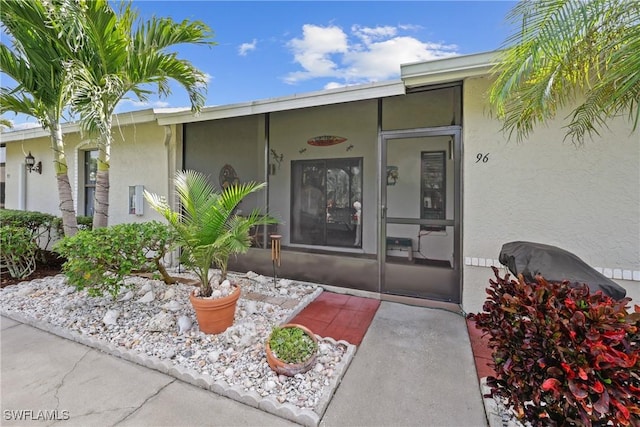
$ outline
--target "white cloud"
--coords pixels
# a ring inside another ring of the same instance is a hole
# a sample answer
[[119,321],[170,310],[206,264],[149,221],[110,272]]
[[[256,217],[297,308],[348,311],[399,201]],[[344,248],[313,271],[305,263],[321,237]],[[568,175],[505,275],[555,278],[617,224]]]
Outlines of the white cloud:
[[399,77],[400,64],[444,58],[457,55],[457,46],[419,40],[417,38],[401,34],[402,31],[414,31],[420,28],[412,25],[367,27],[353,25],[348,35],[342,28],[332,25],[324,27],[308,24],[303,26],[302,38],[293,38],[287,45],[294,56],[294,60],[302,69],[285,75],[285,81],[291,84],[315,78],[333,78],[332,82],[327,84],[325,88],[339,87],[351,84],[372,82]]
[[340,75],[338,64],[334,60],[332,56],[348,52],[348,44],[347,35],[339,28],[334,26],[322,27],[307,24],[303,26],[303,39],[295,38],[288,42],[288,46],[294,54],[294,60],[302,66],[305,71],[291,73],[286,78],[287,82],[294,83],[297,81],[315,77],[331,77]]
[[368,81],[378,81],[392,78],[398,75],[400,70],[400,64],[437,59],[455,55],[454,46],[447,46],[431,43],[424,43],[412,37],[395,37],[390,39],[367,45],[366,50],[350,52],[344,56],[345,74],[348,79],[360,79]]
[[146,101],[142,101],[135,99],[127,98],[123,98],[119,106],[125,107],[123,106],[128,105],[138,108],[161,108],[169,106],[169,102],[165,101],[157,100],[152,102]]
[[422,29],[423,27],[419,25],[409,24],[402,24],[398,25],[398,27],[399,29],[407,31],[417,31]]
[[386,39],[394,36],[397,34],[397,30],[395,27],[387,26],[371,28],[369,27],[363,27],[356,25],[352,25],[351,31],[354,35],[362,40],[366,45],[370,44],[374,40]]
[[257,40],[253,39],[251,43],[242,43],[239,48],[238,52],[240,56],[246,56],[249,51],[252,51],[256,49],[257,45]]

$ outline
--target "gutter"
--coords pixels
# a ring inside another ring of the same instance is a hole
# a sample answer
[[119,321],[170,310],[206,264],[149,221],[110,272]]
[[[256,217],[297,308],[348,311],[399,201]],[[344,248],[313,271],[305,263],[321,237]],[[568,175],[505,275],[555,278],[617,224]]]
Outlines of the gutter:
[[497,63],[497,57],[498,51],[493,51],[476,54],[460,56],[425,62],[419,62],[401,65],[401,79],[407,88],[463,80],[461,79],[491,74],[492,69]]

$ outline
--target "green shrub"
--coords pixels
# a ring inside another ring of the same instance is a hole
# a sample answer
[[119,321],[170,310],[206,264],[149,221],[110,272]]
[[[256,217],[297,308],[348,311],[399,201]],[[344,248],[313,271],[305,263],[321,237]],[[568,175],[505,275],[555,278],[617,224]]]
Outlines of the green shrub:
[[90,295],[101,296],[107,290],[115,299],[124,283],[124,277],[134,272],[159,272],[165,282],[169,283],[173,282],[161,263],[162,258],[173,246],[174,236],[167,226],[156,221],[151,222],[123,224],[92,230],[81,230],[74,236],[66,237],[55,245],[54,250],[67,258],[63,270],[70,283],[80,289],[87,288]]
[[63,235],[58,229],[57,222],[58,218],[54,215],[32,211],[28,211],[0,209],[0,225],[5,226],[22,227],[28,231],[30,240],[37,244],[40,249],[47,250],[54,239]]
[[[78,226],[78,230],[91,230],[93,223],[93,217],[89,216],[77,216],[76,218]],[[54,221],[54,226],[59,236],[63,236],[64,234],[62,218],[57,216]]]
[[586,285],[572,288],[568,283],[549,283],[539,276],[536,283],[527,283],[520,275],[519,280],[510,280],[508,274],[502,279],[494,267],[495,281],[491,279],[482,313],[467,315],[488,336],[496,377],[488,377],[487,382],[492,394],[504,398],[520,419],[528,421],[532,426],[609,425],[640,425],[640,306],[636,306],[634,313],[629,314],[626,308],[629,298],[617,301],[599,292],[591,293]]
[[2,225],[0,228],[0,269],[7,269],[11,277],[21,279],[26,278],[34,272],[36,267],[36,260],[35,258],[38,248],[32,237],[30,230],[24,227],[9,225]]

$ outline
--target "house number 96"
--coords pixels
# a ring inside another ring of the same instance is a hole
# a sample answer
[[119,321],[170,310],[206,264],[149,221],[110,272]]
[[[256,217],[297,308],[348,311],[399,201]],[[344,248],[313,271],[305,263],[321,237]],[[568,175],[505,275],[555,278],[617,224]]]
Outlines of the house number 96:
[[478,162],[487,163],[489,160],[489,153],[484,154],[482,153],[478,153],[476,156],[476,162],[474,163],[480,163]]

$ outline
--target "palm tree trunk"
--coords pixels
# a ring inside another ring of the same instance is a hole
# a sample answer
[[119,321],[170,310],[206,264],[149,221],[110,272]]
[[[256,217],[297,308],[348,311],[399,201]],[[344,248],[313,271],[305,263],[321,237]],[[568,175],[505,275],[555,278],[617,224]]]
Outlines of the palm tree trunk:
[[54,165],[57,181],[59,200],[59,207],[61,211],[64,235],[69,237],[74,235],[78,232],[77,218],[73,200],[73,195],[68,175],[68,168],[64,151],[64,146],[61,127],[57,120],[50,118],[51,140],[51,146],[54,153]]
[[[108,226],[109,191],[109,164],[104,162],[100,157],[102,157],[99,153],[98,164],[98,169],[96,178],[95,203],[93,221],[93,229]],[[100,149],[100,153],[102,153],[103,149]]]
[[100,141],[98,145],[97,174],[96,178],[95,201],[93,224],[93,229],[108,226],[109,192],[110,183],[109,182],[110,154],[111,142],[112,138],[111,133],[111,120],[110,118],[105,121],[103,129],[100,129]]

